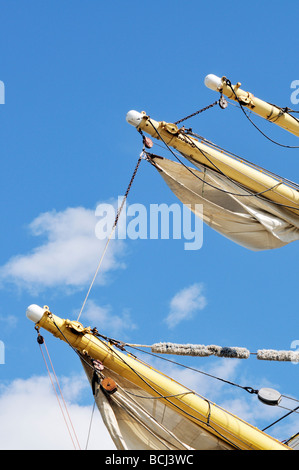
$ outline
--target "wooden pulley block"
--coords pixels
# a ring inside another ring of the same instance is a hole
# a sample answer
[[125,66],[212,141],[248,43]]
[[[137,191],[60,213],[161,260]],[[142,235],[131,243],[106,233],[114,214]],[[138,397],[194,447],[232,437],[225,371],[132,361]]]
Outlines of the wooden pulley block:
[[106,377],[101,381],[101,386],[103,390],[109,394],[112,394],[116,392],[117,390],[117,386],[115,382],[112,378]]

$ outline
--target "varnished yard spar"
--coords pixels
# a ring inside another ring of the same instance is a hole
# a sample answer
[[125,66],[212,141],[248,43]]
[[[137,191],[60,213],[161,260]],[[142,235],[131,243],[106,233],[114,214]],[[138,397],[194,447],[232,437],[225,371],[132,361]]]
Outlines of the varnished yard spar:
[[[210,73],[205,79],[205,83],[207,87],[215,91],[223,94],[229,98],[237,102],[242,106],[244,106],[263,118],[281,127],[291,133],[299,137],[299,121],[291,114],[293,111],[287,107],[283,108],[273,104],[264,101],[256,97],[251,93],[241,89],[241,84],[239,81],[236,85],[232,85],[230,80],[225,77],[220,78]],[[291,148],[293,146],[285,145],[281,146]],[[293,147],[294,148],[299,148],[299,147]]]
[[[288,447],[271,437],[246,423],[228,412],[220,408],[194,392],[190,394],[190,390],[134,358],[116,350],[108,343],[101,341],[93,335],[90,328],[84,328],[80,323],[61,319],[47,310],[36,306],[30,306],[27,312],[28,317],[35,322],[37,326],[47,330],[60,339],[65,341],[84,356],[93,358],[101,361],[106,369],[115,373],[124,378],[145,392],[156,397],[170,409],[195,425],[198,433],[203,430],[210,435],[211,442],[209,446],[213,447],[214,437],[221,441],[220,448],[251,450],[279,450],[288,449]],[[214,446],[217,448],[217,441]]]
[[244,187],[244,194],[246,188],[258,195],[261,193],[266,198],[274,202],[282,205],[297,215],[299,214],[299,193],[296,187],[289,184],[288,185],[264,171],[258,170],[252,165],[246,164],[230,155],[229,153],[221,152],[211,145],[206,142],[202,142],[186,134],[184,129],[180,129],[174,124],[161,121],[157,121],[144,114],[134,111],[130,111],[127,116],[128,122],[155,138],[164,142],[169,146],[180,152],[196,165],[198,163],[216,171]]
[[[127,121],[141,133],[146,133],[163,142],[177,162],[160,157],[147,152],[148,159],[158,171],[173,192],[184,204],[189,205],[192,211],[212,228],[233,241],[251,250],[261,250],[277,248],[299,239],[299,185],[260,167],[242,158],[232,154],[183,127],[179,128],[177,124],[154,120],[144,112],[130,111],[127,115]],[[274,122],[283,126],[294,133],[299,133],[299,121],[287,112],[276,110],[271,104],[272,114],[280,114]],[[256,99],[250,94],[250,107],[262,116],[262,110],[269,108],[269,104]],[[230,86],[243,111],[243,103],[249,102],[245,98],[246,93]],[[214,89],[221,93],[220,104],[226,84],[219,79]],[[191,168],[184,163],[184,157],[198,169]],[[203,213],[197,209],[201,204],[203,208]]]

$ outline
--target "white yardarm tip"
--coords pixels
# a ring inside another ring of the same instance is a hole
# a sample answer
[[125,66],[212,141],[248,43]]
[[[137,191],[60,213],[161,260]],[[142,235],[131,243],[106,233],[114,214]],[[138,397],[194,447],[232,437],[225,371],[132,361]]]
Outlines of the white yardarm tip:
[[127,122],[135,127],[138,127],[140,124],[142,120],[143,116],[143,114],[137,111],[133,110],[132,110],[128,112],[126,118]]
[[222,79],[213,74],[210,74],[206,76],[204,82],[207,87],[215,91],[219,91],[219,87],[220,89],[222,86]]
[[27,318],[31,320],[35,323],[39,322],[41,319],[43,315],[45,310],[39,306],[34,304],[32,304],[27,308],[26,313]]

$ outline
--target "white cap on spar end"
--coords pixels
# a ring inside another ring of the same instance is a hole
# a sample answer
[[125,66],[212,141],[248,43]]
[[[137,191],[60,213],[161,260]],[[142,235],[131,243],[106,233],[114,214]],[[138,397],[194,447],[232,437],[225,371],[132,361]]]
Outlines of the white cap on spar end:
[[45,309],[44,309],[37,305],[33,304],[27,308],[26,313],[27,318],[34,322],[34,323],[38,323],[41,319],[45,312]]
[[221,89],[223,85],[222,79],[219,77],[213,74],[210,74],[206,76],[204,82],[207,87],[215,91],[219,91],[220,87]]
[[135,127],[138,127],[140,124],[143,118],[144,114],[134,110],[131,110],[127,113],[126,118],[127,122]]

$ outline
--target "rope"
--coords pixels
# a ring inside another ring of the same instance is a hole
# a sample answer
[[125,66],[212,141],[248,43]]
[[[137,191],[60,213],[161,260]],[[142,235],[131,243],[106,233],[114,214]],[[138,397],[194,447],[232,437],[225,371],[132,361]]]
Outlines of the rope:
[[112,229],[108,238],[103,252],[92,280],[88,290],[80,311],[77,320],[78,322],[80,318],[85,305],[95,281],[102,263],[110,242],[119,220],[120,215],[127,198],[133,182],[135,178],[137,172],[141,161],[143,156],[143,150],[140,155],[133,173],[120,207],[116,215],[114,223]]
[[[214,427],[209,423],[211,422],[206,422],[200,419],[196,416],[191,413],[188,412],[179,406],[169,400],[169,398],[164,398],[162,394],[154,387],[140,374],[129,364],[120,356],[119,356],[115,350],[114,350],[108,345],[109,348],[111,352],[117,356],[127,367],[131,369],[133,373],[138,376],[138,378],[142,381],[161,398],[165,399],[165,401],[170,403],[173,407],[178,409],[185,415],[192,418],[198,422],[203,424],[211,428],[216,433],[224,440],[232,445],[237,448],[239,448],[237,445],[232,443],[228,437],[226,437],[222,434]],[[210,412],[209,410],[208,421],[210,421]],[[192,409],[191,407],[191,410],[196,411]],[[256,392],[258,391],[253,391]]]
[[184,396],[188,394],[195,394],[195,392],[193,391],[183,392],[178,394],[158,396],[146,396],[135,394],[132,392],[127,391],[125,392],[129,394],[137,398],[147,399],[154,400],[163,398],[164,399],[168,398],[179,397]]
[[[130,344],[126,344],[126,346],[132,347],[132,348],[153,356],[171,363],[202,374],[213,378],[221,381],[230,385],[235,386],[244,390],[251,394],[258,394],[258,390],[256,390],[251,387],[246,387],[226,380],[212,375],[199,370],[168,359],[146,351],[142,351]],[[284,419],[289,416],[293,413],[298,413],[299,407],[299,406],[290,411],[279,419],[262,430],[262,432],[274,425],[278,422]],[[298,400],[291,397],[284,395],[280,395],[284,398],[298,402]],[[141,347],[152,347],[150,346],[146,346],[138,345]],[[209,405],[210,407],[210,401],[206,400]],[[209,425],[209,415],[207,422]],[[285,408],[279,405],[277,407]]]
[[74,447],[76,451],[77,450],[70,428],[63,410],[56,388],[52,378],[51,373],[48,366],[47,361],[42,349],[42,344],[44,344],[45,349],[52,369],[56,382],[58,388],[64,405],[65,410],[73,432],[78,446],[80,451],[81,450],[79,442],[67,408],[66,402],[65,402],[62,391],[60,387],[58,379],[56,374],[46,345],[43,337],[40,334],[38,337],[38,342],[42,356],[44,360],[48,373],[51,383],[59,405],[62,414],[68,431]]
[[[193,371],[202,374],[233,386],[235,386],[244,390],[251,394],[257,394],[259,390],[256,390],[251,387],[247,386],[243,386],[227,380],[221,378],[207,373],[200,370],[180,363],[147,351],[144,351],[138,348],[150,348],[153,346],[136,344],[124,343],[98,333],[95,335],[102,343],[103,341],[99,339],[102,338],[109,343],[117,347],[126,352],[132,356],[136,358],[133,354],[126,351],[125,346],[131,347],[131,348],[143,353],[153,356],[165,361]],[[77,355],[90,367],[94,369],[83,357],[69,342],[54,320],[52,321],[65,340]],[[288,399],[293,400],[298,402],[298,400],[288,396],[282,395],[284,397]],[[110,346],[111,352],[116,353]],[[197,393],[191,390],[190,390],[191,393]],[[160,393],[160,398],[164,398],[163,397]],[[252,354],[258,354],[256,353],[249,353]]]
[[[181,411],[187,416],[194,418],[198,422],[205,424],[212,429],[225,440],[233,445],[238,448],[237,444],[232,444],[228,438],[223,436],[222,434],[209,423],[203,421],[184,410],[180,406],[176,405],[169,401],[169,398],[165,397],[157,390],[141,375],[130,365],[120,356],[117,353],[110,345],[111,343],[118,347],[121,347],[122,350],[125,350],[121,344],[124,344],[102,335],[98,334],[94,336],[103,343],[100,337],[105,338],[106,341],[109,341],[109,344],[104,344],[109,348],[111,353],[114,354],[128,367],[152,390],[161,398],[163,398],[168,402]],[[155,356],[163,360],[167,360],[167,361],[184,367],[214,378],[229,384],[234,385],[243,389],[250,393],[257,393],[258,391],[250,387],[243,387],[237,384],[235,384],[224,379],[219,378],[190,367],[171,361],[159,356]],[[69,345],[74,351],[78,355],[83,359],[81,355],[70,343],[53,319],[53,323]],[[190,390],[191,393],[198,395],[195,391]],[[88,362],[84,360],[88,365],[89,367],[93,368]],[[208,418],[210,421],[210,412]]]
[[248,386],[243,386],[227,380],[213,375],[202,371],[196,368],[191,367],[169,359],[147,351],[143,351],[132,345],[128,344],[126,345],[136,350],[168,362],[193,371],[217,380],[230,385],[235,386],[244,390],[251,394],[256,393],[258,393],[258,391]]
[[213,147],[225,153],[229,156],[235,158],[242,163],[246,163],[256,169],[283,182],[290,185],[294,187],[294,189],[299,190],[299,184],[279,175],[274,172],[264,168],[261,166],[251,162],[245,158],[225,149],[222,147],[210,141],[196,133],[191,130],[186,130],[185,132],[186,134],[201,140],[208,145]]
[[[235,383],[218,377],[199,370],[165,358],[149,352],[140,350],[132,344],[122,343],[102,335],[98,333],[96,336],[101,342],[100,337],[101,337],[125,351],[124,346],[128,346],[140,351],[171,363],[202,374],[208,376],[244,390],[251,394],[258,394],[258,391],[249,386],[245,387]],[[141,379],[147,386],[157,393],[158,397],[154,397],[157,399],[163,399],[168,402],[172,396],[164,396],[149,383],[132,367],[121,357],[108,344],[109,349]],[[211,414],[211,409],[210,402],[206,400],[209,406],[209,411],[206,423],[184,410],[180,406],[172,404],[186,415],[195,418],[199,422],[205,424],[212,429],[226,441],[231,442],[228,438],[223,436],[220,432],[213,427],[210,422]],[[299,407],[297,407],[267,427],[263,431],[295,412],[299,409]],[[122,389],[124,393],[141,398],[148,398],[142,395],[142,397],[129,392]],[[80,353],[72,347],[66,337],[64,337],[66,341],[79,356],[83,359]],[[199,395],[195,392],[191,390],[187,392],[178,395],[184,395],[190,393]],[[58,330],[64,336],[57,324],[53,321]],[[284,397],[298,401],[298,400],[282,395]],[[152,346],[137,345],[141,347],[150,347]],[[84,360],[91,368],[93,368],[89,363]],[[90,430],[89,428],[88,441],[89,439]],[[91,421],[93,420],[93,410]],[[91,422],[90,423],[90,429],[91,427]]]
[[[186,135],[189,141],[190,145],[199,150],[202,154],[215,169],[216,171],[225,177],[225,178],[233,183],[239,187],[243,190],[246,190],[243,185],[241,184],[237,181],[231,178],[222,171],[220,169],[208,156],[208,153],[206,153],[196,146],[192,140],[189,136],[190,135]],[[270,191],[271,191],[277,187],[283,182],[279,181],[271,187],[259,192],[255,192],[255,193],[247,190],[250,194],[243,194],[233,193],[228,191],[224,191],[231,195],[236,196],[241,196],[250,197],[254,196],[257,197],[262,195]],[[209,184],[205,181],[202,181],[206,184]]]
[[[127,407],[122,404],[116,397],[113,397],[113,401],[120,407],[142,427],[159,441],[166,449],[171,450],[171,446],[167,445],[167,441],[166,441],[153,431],[151,429],[148,425],[144,422],[134,413]],[[173,437],[181,444],[187,449],[187,447],[178,439],[177,439],[175,435],[172,436],[172,433],[161,425],[155,420],[159,426],[168,433],[171,437]],[[139,409],[140,410],[144,411],[142,407],[141,406],[137,404],[137,405]],[[151,417],[149,418],[154,419],[154,418],[150,413],[146,413]]]
[[90,435],[92,423],[94,414],[95,406],[95,401],[94,399],[93,405],[91,417],[89,427],[87,439],[85,450],[87,450],[89,442]]
[[266,427],[262,430],[263,432],[279,422],[287,417],[297,410],[299,409],[299,407],[298,407],[293,410],[292,410],[288,413],[284,415],[280,418],[271,424]]
[[[158,397],[141,397],[132,393],[127,390],[126,390],[118,385],[121,390],[126,397],[127,395],[127,399],[134,405],[142,412],[148,415],[153,420],[154,420],[157,425],[165,432],[174,439],[181,445],[185,448],[188,449],[189,447],[184,444],[178,437],[160,422],[146,409],[137,401],[133,398],[131,397],[148,398],[160,398]],[[130,413],[127,407],[123,407],[124,410],[136,419],[137,418],[135,414],[133,415]],[[168,447],[166,443],[160,439],[156,434],[155,436],[161,443],[167,447]],[[141,422],[143,421],[138,421],[141,425],[145,426],[145,424]],[[112,400],[115,400],[115,394],[112,398]],[[147,426],[146,428],[147,430],[151,432],[151,431]]]
[[[179,366],[196,372],[218,380],[233,386],[235,386],[244,390],[251,394],[258,394],[258,390],[248,386],[242,386],[233,382],[220,378],[186,365],[176,362],[146,351],[143,351],[131,344],[121,343],[98,333],[95,336],[102,342],[101,337],[118,347],[125,351],[124,346],[128,346],[145,353]],[[121,357],[108,344],[110,351],[114,354],[136,374],[146,385],[159,395],[157,398],[165,399],[168,403],[170,396],[164,396],[149,383],[132,367]],[[198,422],[205,424],[212,429],[226,441],[230,442],[229,438],[224,437],[221,433],[212,426],[210,422],[211,414],[211,409],[209,401],[206,400],[209,405],[209,412],[206,423],[203,421],[193,416]],[[80,353],[71,345],[58,326],[53,319],[53,323],[61,334],[62,334],[66,341],[77,354],[83,359]],[[283,419],[299,409],[299,406],[278,420],[277,422]],[[192,415],[177,405],[173,405],[182,411],[186,415],[192,417]],[[185,393],[197,393],[191,390]],[[152,346],[137,345],[141,347],[150,347]],[[88,362],[84,360],[92,369],[93,367]],[[268,426],[269,427],[276,423],[276,422]],[[93,412],[92,414],[91,422],[93,417]],[[286,398],[291,398],[283,395]],[[298,400],[294,399],[292,400],[296,401]],[[131,395],[134,396],[133,392]],[[264,430],[269,428],[265,428]]]
[[[274,189],[282,183],[279,182],[271,187],[263,191],[254,193],[248,190],[236,181],[230,178],[221,171],[219,170],[220,173],[235,184],[248,193],[244,194],[234,193],[215,186],[201,178],[177,156],[175,153],[165,141],[157,129],[154,125],[150,119],[149,121],[151,125],[161,140],[166,146],[167,148],[180,164],[196,178],[205,184],[219,191],[232,196],[245,197],[255,197],[259,198],[264,194]],[[200,148],[195,145],[189,137],[189,141],[191,145],[202,153],[203,156],[214,166],[217,171],[217,167],[207,156]],[[288,205],[281,203],[275,202],[275,205],[280,206],[291,209],[299,210],[298,207]],[[151,156],[156,156],[151,154],[147,152],[146,153],[149,162],[152,163]]]
[[[298,149],[299,147],[299,146],[291,146],[282,144],[274,140],[269,137],[253,122],[245,111],[243,107],[242,103],[236,93],[230,81],[231,80],[226,79],[226,83],[231,89],[236,99],[236,100],[239,104],[241,109],[246,117],[257,130],[267,139],[273,143],[280,146],[285,148],[289,148]],[[281,115],[283,115],[285,111],[281,108],[280,107],[280,111]],[[292,117],[296,120],[297,120],[293,115]]]

